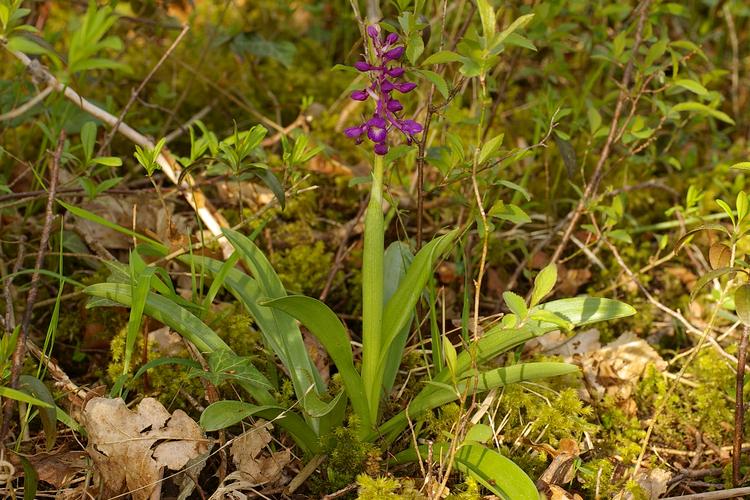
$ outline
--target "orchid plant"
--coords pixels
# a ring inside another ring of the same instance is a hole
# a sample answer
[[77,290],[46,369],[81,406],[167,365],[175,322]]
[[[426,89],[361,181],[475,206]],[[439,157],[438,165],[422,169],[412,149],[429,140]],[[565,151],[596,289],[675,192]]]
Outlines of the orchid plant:
[[[389,146],[400,133],[410,145],[424,128],[415,120],[403,117],[405,106],[395,94],[410,94],[417,84],[403,80],[407,70],[398,63],[406,49],[395,32],[384,36],[379,25],[370,25],[365,30],[368,48],[366,59],[356,63],[354,68],[370,77],[368,86],[351,94],[353,100],[374,103],[372,114],[359,125],[346,129],[345,134],[361,144],[366,137],[373,145],[370,195],[365,215],[362,266],[362,351],[360,368],[356,366],[348,330],[336,314],[320,300],[300,295],[288,295],[275,271],[251,238],[228,228],[223,233],[236,251],[225,262],[194,254],[180,257],[195,270],[205,272],[214,277],[208,295],[199,309],[205,310],[222,285],[231,292],[252,315],[267,347],[275,353],[292,382],[301,412],[279,405],[272,394],[273,384],[245,359],[241,359],[200,319],[201,313],[176,298],[167,285],[140,265],[122,273],[118,282],[90,286],[85,290],[100,304],[123,303],[167,325],[192,342],[208,358],[215,356],[245,366],[236,382],[249,395],[251,402],[228,400],[212,403],[202,414],[201,423],[207,432],[225,428],[252,416],[273,420],[290,434],[305,454],[322,454],[321,438],[344,424],[349,408],[357,425],[356,431],[361,441],[391,444],[405,431],[409,421],[451,402],[513,383],[536,380],[577,371],[571,364],[547,362],[516,363],[508,366],[487,366],[499,356],[544,333],[622,317],[635,313],[631,307],[617,301],[588,297],[541,302],[552,291],[558,276],[553,265],[538,274],[529,302],[512,293],[505,298],[512,313],[483,335],[467,341],[458,351],[445,336],[433,336],[432,353],[438,353],[430,382],[396,415],[384,415],[380,404],[390,396],[418,305],[437,263],[460,237],[461,229],[450,230],[425,245],[415,256],[410,253],[406,244],[396,242],[385,248],[383,198]],[[515,464],[484,444],[477,434],[469,432],[451,458],[459,470],[467,471],[494,493],[507,498],[534,498],[537,494],[533,483]],[[343,390],[333,395],[306,349],[298,321],[322,343],[343,382]],[[421,450],[408,451],[395,457],[401,461],[415,459]],[[448,450],[444,443],[436,443],[436,450]],[[249,274],[235,266],[241,260]],[[483,7],[483,26],[489,12]]]

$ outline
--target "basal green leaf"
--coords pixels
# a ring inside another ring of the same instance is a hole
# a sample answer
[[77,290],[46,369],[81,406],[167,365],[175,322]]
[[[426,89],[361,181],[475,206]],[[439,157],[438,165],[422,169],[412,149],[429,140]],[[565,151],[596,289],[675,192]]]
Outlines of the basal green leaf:
[[45,434],[47,451],[50,451],[54,446],[57,435],[57,426],[56,407],[53,395],[42,381],[35,377],[23,373],[19,378],[19,390],[47,404],[47,407],[39,406],[39,414]]
[[371,421],[369,413],[362,380],[355,368],[349,336],[344,326],[333,311],[320,301],[309,297],[299,295],[283,297],[264,302],[263,305],[282,311],[297,319],[310,330],[322,344],[338,369],[350,400],[355,411],[364,426]]
[[505,457],[496,451],[480,444],[463,444],[459,449],[455,458],[455,462],[458,469],[468,473],[494,494],[509,500],[539,500],[539,494],[534,483],[522,469],[511,460]]

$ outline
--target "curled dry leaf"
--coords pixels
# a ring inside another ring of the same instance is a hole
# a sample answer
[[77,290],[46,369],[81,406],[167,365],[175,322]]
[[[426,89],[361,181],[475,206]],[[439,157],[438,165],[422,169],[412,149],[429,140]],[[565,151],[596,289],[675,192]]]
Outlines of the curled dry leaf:
[[[672,473],[663,469],[655,468],[656,469],[647,470],[639,472],[634,479],[648,500],[656,500],[662,497],[667,490],[669,482],[672,477]],[[615,496],[615,500],[635,500],[636,497],[632,491],[622,491]],[[644,498],[642,495],[636,498]]]
[[291,460],[291,452],[287,449],[263,456],[263,450],[271,441],[271,436],[267,429],[270,424],[258,423],[254,428],[234,440],[230,452],[232,459],[244,481],[255,486],[272,482],[278,482],[283,469]]
[[658,371],[666,370],[666,363],[656,351],[643,339],[630,332],[626,333],[601,348],[598,330],[593,329],[581,333],[568,339],[558,332],[553,332],[537,339],[545,354],[560,355],[567,361],[578,364],[581,368],[590,393],[595,399],[600,400],[606,395],[612,396],[627,411],[634,410],[634,403],[630,398],[635,387],[649,364],[653,364]]
[[101,480],[103,497],[131,492],[134,499],[147,499],[153,495],[158,496],[165,467],[174,471],[180,470],[191,460],[207,453],[209,449],[209,443],[197,423],[180,409],[171,414],[154,398],[145,398],[134,411],[127,408],[123,400],[97,397],[89,401],[84,410],[83,419],[89,438],[87,451],[93,460]]

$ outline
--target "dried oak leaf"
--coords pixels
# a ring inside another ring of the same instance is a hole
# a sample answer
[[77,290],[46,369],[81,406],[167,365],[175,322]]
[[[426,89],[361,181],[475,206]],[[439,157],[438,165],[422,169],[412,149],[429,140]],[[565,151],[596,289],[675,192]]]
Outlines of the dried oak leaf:
[[177,410],[171,415],[157,399],[146,398],[133,410],[128,409],[123,400],[97,397],[89,401],[84,410],[83,419],[89,438],[87,450],[93,461],[100,476],[104,495],[117,495],[130,491],[136,500],[150,498],[159,488],[165,467],[174,470],[180,470],[191,460],[208,452],[208,442],[197,423],[181,410]]
[[291,452],[287,449],[272,453],[268,456],[262,455],[263,449],[271,442],[271,436],[267,429],[268,424],[259,423],[252,429],[234,440],[230,452],[232,459],[244,481],[259,485],[279,480],[283,469],[291,460]]

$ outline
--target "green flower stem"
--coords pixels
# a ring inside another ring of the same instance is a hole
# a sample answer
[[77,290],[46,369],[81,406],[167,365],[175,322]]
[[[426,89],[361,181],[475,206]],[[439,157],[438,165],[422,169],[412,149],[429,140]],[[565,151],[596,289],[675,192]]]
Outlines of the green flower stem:
[[372,422],[377,422],[377,417],[382,383],[378,378],[378,364],[382,343],[383,289],[384,225],[382,206],[384,159],[376,154],[373,168],[371,194],[365,217],[362,275],[363,310],[363,335],[362,375]]

